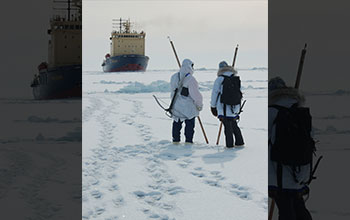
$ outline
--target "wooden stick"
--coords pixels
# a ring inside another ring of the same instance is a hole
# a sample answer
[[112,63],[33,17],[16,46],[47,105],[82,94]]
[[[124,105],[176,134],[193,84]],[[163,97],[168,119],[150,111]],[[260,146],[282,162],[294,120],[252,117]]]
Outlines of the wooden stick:
[[203,126],[201,120],[199,116],[197,116],[198,118],[199,123],[203,134],[205,139],[206,143],[209,144],[208,138],[207,137]]
[[[181,68],[181,65],[175,49],[174,45],[169,36],[168,37],[168,38],[170,42],[174,53],[178,64],[179,68]],[[199,116],[197,116],[198,120],[200,124],[201,129],[205,139],[206,143],[209,144],[208,138],[207,137],[203,126],[201,120]]]
[[216,144],[217,146],[219,143],[220,137],[223,123],[221,121],[219,128],[219,130]]
[[307,44],[305,42],[305,45],[302,51],[299,63],[298,69],[297,76],[295,84],[294,88],[295,86],[295,88],[299,88],[300,83],[301,79],[302,69],[303,71],[303,66],[305,58]]
[[174,53],[178,64],[179,68],[181,67],[181,63],[180,62],[177,54],[175,49],[174,45],[169,36],[168,37],[168,38],[172,47]]
[[236,66],[235,65],[237,55],[238,47],[240,45],[236,44],[238,45],[236,46],[233,60],[232,67]]
[[275,202],[275,201],[276,200],[272,199],[269,212],[268,219],[268,220],[272,220],[274,210]]

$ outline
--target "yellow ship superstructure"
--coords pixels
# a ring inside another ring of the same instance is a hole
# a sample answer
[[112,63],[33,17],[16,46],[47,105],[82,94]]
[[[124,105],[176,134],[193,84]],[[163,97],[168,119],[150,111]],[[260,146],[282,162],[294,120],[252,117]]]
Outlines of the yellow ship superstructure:
[[48,32],[51,36],[49,42],[48,63],[50,67],[64,66],[69,65],[82,64],[82,28],[81,19],[79,22],[78,18],[73,20],[67,20],[58,16],[51,20],[50,24],[51,28]]

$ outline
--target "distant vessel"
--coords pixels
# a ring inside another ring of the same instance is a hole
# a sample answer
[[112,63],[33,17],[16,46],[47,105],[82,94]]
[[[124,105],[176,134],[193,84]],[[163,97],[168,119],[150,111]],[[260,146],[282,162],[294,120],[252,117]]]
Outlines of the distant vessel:
[[139,33],[135,31],[131,31],[131,25],[130,20],[122,20],[120,17],[120,20],[113,20],[116,21],[120,21],[117,24],[119,28],[119,31],[113,31],[110,38],[111,42],[110,44],[111,46],[110,54],[105,54],[105,59],[102,64],[103,70],[105,72],[110,72],[133,71],[146,71],[148,63],[149,57],[145,56],[145,39],[146,33],[142,31]]
[[81,0],[68,0],[66,1],[53,1],[56,3],[66,3],[68,4],[67,8],[62,9],[62,8],[55,10],[63,10],[67,12],[67,16],[55,15],[50,21],[50,28],[47,33],[51,36],[49,41],[48,62],[42,62],[38,67],[39,73],[35,75],[32,81],[31,86],[33,90],[34,99],[56,99],[76,97],[82,97],[82,47],[82,37]]

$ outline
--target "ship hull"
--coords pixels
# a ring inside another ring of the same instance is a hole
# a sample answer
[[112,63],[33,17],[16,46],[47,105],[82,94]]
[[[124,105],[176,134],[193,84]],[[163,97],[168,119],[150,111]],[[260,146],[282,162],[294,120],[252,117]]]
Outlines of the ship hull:
[[39,78],[36,84],[32,84],[34,98],[38,100],[49,99],[62,99],[67,98],[82,97],[82,70],[81,65],[72,65],[68,66],[51,68],[46,69],[39,72]]
[[105,72],[119,72],[138,71],[146,71],[146,70],[148,63],[149,57],[141,55],[121,55],[119,56],[115,56],[107,58],[102,65],[104,73]]

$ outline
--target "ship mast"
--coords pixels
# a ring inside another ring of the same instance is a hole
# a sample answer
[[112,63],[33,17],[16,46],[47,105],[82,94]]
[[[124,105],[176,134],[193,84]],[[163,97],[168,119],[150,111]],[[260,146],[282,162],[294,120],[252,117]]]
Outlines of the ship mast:
[[133,23],[129,21],[131,20],[129,19],[125,19],[119,18],[121,19],[112,19],[112,29],[115,31],[119,29],[119,33],[131,33],[131,27]]
[[[72,15],[71,11],[73,10],[76,10],[80,12],[80,9],[78,5],[78,1],[74,0],[66,0],[68,1],[60,0],[55,0],[52,2],[57,3],[67,3],[67,7],[61,8],[55,8],[54,6],[54,10],[60,10],[67,11],[67,21],[71,21],[71,13]],[[72,7],[72,4],[73,2],[75,7]]]

